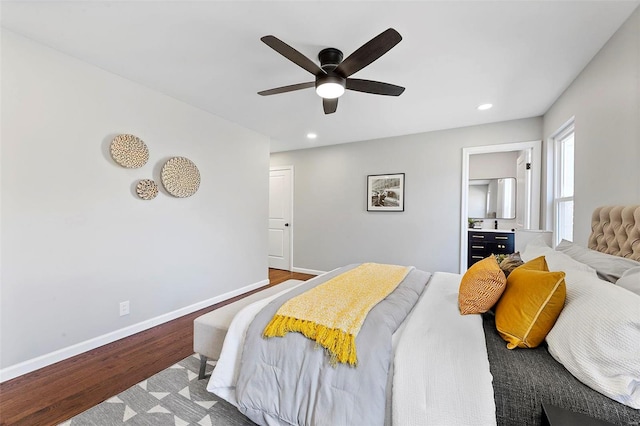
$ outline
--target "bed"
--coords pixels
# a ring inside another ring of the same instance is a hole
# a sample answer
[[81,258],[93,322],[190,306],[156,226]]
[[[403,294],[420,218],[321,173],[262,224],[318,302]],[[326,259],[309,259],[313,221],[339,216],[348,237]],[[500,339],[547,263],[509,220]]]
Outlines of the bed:
[[[512,425],[541,425],[543,420],[543,404],[550,404],[615,424],[640,425],[640,206],[609,206],[595,210],[588,249],[565,241],[553,250],[541,241],[532,241],[521,254],[525,265],[535,264],[542,258],[548,273],[565,291],[559,311],[543,341],[531,348],[508,349],[503,335],[505,292],[489,311],[461,316],[461,283],[469,280],[467,275],[411,270],[394,291],[371,310],[356,339],[358,367],[330,362],[325,350],[299,333],[289,333],[281,338],[262,338],[266,326],[288,300],[360,266],[352,264],[324,274],[285,292],[255,303],[240,311],[230,326],[221,356],[206,389],[227,400],[257,424],[358,425]],[[513,283],[523,272],[538,277],[524,268],[510,274]]]

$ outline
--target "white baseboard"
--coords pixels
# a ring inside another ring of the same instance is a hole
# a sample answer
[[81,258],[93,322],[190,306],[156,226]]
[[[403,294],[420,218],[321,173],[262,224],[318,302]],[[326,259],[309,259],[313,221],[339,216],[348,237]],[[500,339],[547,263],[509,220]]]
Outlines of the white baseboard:
[[315,275],[321,275],[325,273],[326,273],[326,271],[322,271],[309,269],[302,268],[292,267],[292,272],[308,274]]
[[5,368],[0,370],[0,383],[83,353],[115,341],[143,331],[223,301],[269,284],[269,280],[266,279],[261,281],[194,304],[138,323],[79,343]]

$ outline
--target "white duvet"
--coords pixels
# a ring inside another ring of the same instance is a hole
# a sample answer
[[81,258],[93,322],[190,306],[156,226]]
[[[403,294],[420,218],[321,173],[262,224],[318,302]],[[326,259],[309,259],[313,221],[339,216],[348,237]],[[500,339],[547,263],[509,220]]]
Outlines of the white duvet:
[[392,402],[392,424],[400,426],[417,425],[496,425],[495,408],[492,383],[481,315],[461,315],[458,308],[458,290],[461,276],[457,274],[435,273],[407,321],[395,351]]
[[[386,423],[400,426],[421,425],[495,425],[495,408],[481,316],[477,315],[462,316],[458,313],[457,294],[461,275],[435,272],[409,317],[394,335],[395,354],[393,367],[390,371],[392,388],[387,390],[391,397],[391,406],[386,417]],[[220,358],[206,389],[236,406],[235,389],[246,330],[257,313],[269,302],[289,290],[280,293],[251,304],[238,313],[231,324],[224,343]]]

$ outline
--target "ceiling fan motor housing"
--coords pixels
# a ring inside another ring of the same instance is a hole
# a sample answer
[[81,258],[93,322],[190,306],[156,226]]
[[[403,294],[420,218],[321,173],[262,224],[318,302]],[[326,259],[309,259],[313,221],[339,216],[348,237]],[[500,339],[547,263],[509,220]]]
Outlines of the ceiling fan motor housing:
[[319,52],[318,57],[320,61],[321,67],[325,72],[333,71],[343,60],[343,53],[339,50],[335,48],[326,48]]
[[326,99],[335,99],[343,94],[346,86],[346,78],[338,74],[334,71],[342,61],[343,55],[340,50],[333,48],[326,48],[319,52],[318,56],[322,69],[326,74],[317,75],[315,83],[316,91],[318,95]]

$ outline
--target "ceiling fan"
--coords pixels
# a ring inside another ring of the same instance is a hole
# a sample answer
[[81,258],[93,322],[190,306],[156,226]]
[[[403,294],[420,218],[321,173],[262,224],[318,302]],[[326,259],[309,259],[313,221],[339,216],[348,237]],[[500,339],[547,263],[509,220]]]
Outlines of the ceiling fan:
[[272,35],[268,35],[261,38],[264,43],[291,61],[315,76],[315,81],[295,84],[258,92],[259,95],[266,96],[315,87],[317,94],[323,98],[323,108],[326,115],[336,112],[339,97],[344,93],[344,89],[380,95],[398,96],[404,92],[404,87],[377,81],[350,78],[350,76],[378,59],[403,39],[395,29],[390,28],[370,40],[355,51],[343,61],[343,53],[335,48],[327,48],[320,51],[318,55],[320,66],[292,47]]

